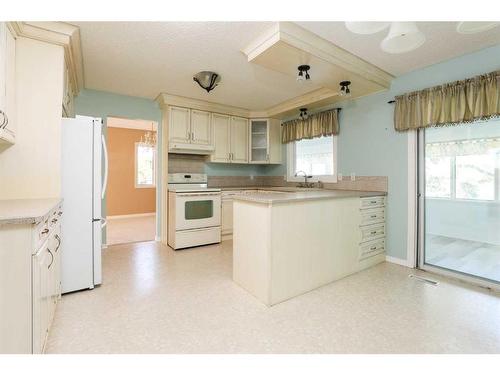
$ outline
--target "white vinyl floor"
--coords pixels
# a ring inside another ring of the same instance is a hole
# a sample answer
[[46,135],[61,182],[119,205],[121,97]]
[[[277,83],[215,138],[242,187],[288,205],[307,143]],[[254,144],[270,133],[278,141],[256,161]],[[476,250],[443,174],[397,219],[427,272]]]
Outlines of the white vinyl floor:
[[[269,308],[265,306],[232,281],[232,242],[225,241],[221,244],[176,251],[156,242],[147,242],[110,246],[103,254],[103,285],[92,290],[64,295],[58,308],[46,348],[46,353],[500,353],[500,295],[487,290],[390,263],[384,263]],[[437,286],[410,278],[410,274],[423,275],[439,281]]]
[[155,214],[153,213],[147,216],[125,217],[107,217],[107,238],[106,242],[108,246],[111,245],[144,241],[151,241],[155,239],[156,227],[156,223]]

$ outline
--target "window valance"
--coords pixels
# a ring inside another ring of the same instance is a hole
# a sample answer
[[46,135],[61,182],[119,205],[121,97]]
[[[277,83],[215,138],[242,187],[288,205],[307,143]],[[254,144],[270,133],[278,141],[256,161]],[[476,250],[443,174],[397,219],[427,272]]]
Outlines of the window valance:
[[398,96],[395,99],[394,126],[397,131],[406,131],[412,129],[457,124],[471,122],[482,119],[487,119],[500,116],[500,70],[491,73],[464,80],[454,82]]
[[291,120],[283,123],[282,136],[282,143],[287,143],[303,139],[309,139],[324,136],[335,135],[339,133],[339,125],[338,116],[339,108],[330,110],[310,115],[305,120],[299,119]]

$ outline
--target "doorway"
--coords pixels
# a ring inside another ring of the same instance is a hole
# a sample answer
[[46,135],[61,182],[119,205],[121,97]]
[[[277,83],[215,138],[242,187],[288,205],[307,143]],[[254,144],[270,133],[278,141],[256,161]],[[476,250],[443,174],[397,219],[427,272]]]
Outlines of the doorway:
[[153,121],[124,119],[115,117],[107,117],[107,137],[109,172],[108,179],[108,188],[106,198],[107,222],[107,245],[156,240],[156,202],[157,128],[157,123]]
[[500,118],[468,124],[424,129],[419,130],[418,143],[418,161],[419,225],[418,248],[419,267],[431,271],[449,275],[497,288],[500,286]]

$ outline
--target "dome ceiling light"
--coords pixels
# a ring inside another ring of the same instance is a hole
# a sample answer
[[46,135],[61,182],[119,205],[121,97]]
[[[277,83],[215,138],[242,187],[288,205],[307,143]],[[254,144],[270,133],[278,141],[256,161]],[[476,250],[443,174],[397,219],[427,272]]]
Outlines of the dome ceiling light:
[[390,25],[390,22],[345,22],[345,25],[348,30],[354,33],[359,34],[365,35],[372,34],[382,31]]
[[423,45],[426,39],[425,35],[419,30],[415,22],[392,22],[388,35],[382,40],[381,45],[382,50],[388,53],[395,54],[408,52],[416,49]]
[[208,71],[202,71],[194,75],[193,80],[198,83],[200,87],[201,87],[209,93],[212,90],[220,83],[221,79],[220,75],[214,72]]
[[301,120],[307,120],[308,117],[307,108],[300,108],[300,112],[299,116]]
[[345,24],[346,28],[352,32],[359,34],[374,34],[384,29],[390,25],[389,33],[388,34],[381,43],[381,49],[387,53],[396,54],[408,52],[416,49],[424,43],[426,39],[425,35],[419,30],[415,22],[346,22]]
[[500,22],[459,22],[456,27],[456,31],[461,34],[472,34],[481,32],[489,30],[500,25]]
[[310,71],[310,66],[308,65],[302,65],[298,66],[298,71],[297,81],[299,81],[310,80],[309,69]]

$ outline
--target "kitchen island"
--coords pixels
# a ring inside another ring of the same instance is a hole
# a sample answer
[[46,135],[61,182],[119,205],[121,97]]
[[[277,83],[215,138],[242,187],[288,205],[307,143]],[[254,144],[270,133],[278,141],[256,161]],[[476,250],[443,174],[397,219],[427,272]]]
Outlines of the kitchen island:
[[233,240],[233,280],[266,305],[271,306],[319,287],[384,261],[385,257],[385,193],[375,192],[326,190],[280,192],[266,191],[234,197]]

